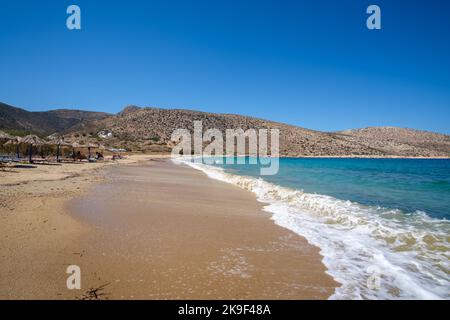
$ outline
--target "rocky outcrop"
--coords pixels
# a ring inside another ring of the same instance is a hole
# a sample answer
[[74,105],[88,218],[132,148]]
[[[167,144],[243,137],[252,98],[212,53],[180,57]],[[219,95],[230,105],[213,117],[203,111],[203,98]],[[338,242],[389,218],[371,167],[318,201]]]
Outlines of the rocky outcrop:
[[93,142],[97,141],[107,145],[134,150],[161,152],[169,152],[174,143],[169,142],[174,129],[187,129],[192,132],[195,119],[202,121],[204,131],[212,128],[220,130],[224,135],[226,129],[280,129],[280,155],[295,157],[305,156],[406,157],[450,157],[450,135],[393,127],[373,127],[335,132],[322,132],[256,118],[231,114],[219,114],[177,109],[145,108],[129,105],[116,115],[102,113],[73,110],[57,110],[45,112],[29,112],[22,109],[0,104],[0,129],[23,129],[29,133],[50,134],[55,132],[69,136],[74,140]]
[[111,115],[106,113],[63,109],[41,112],[30,112],[23,109],[0,103],[0,128],[6,130],[23,134],[38,134],[44,136],[57,132],[61,132],[67,130],[72,127],[77,126],[81,127],[89,122],[106,118]]
[[98,130],[109,130],[118,141],[131,141],[135,144],[143,144],[149,141],[160,144],[169,145],[171,134],[176,129],[183,128],[193,132],[193,124],[196,119],[202,121],[204,130],[213,128],[218,129],[224,133],[226,129],[235,129],[240,128],[244,130],[251,129],[276,128],[280,129],[280,155],[293,157],[306,156],[377,156],[422,157],[450,157],[450,136],[436,133],[401,128],[383,127],[351,130],[340,132],[321,132],[294,126],[251,117],[229,114],[215,114],[189,110],[150,108],[133,108],[133,110],[128,109],[126,113],[96,121],[92,125]]

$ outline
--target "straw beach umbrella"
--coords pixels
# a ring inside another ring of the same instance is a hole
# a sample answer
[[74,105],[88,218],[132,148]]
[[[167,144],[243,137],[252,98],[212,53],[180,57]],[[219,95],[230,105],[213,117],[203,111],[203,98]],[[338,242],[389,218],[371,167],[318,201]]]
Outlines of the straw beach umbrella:
[[91,157],[91,148],[98,148],[99,146],[98,144],[90,143],[88,145],[88,159],[92,158]]
[[15,137],[12,136],[0,130],[0,141],[9,141],[14,139]]
[[64,141],[64,137],[56,137],[52,139],[51,143],[57,146],[56,154],[56,158],[57,162],[60,162],[60,151],[62,146],[72,146],[71,144]]
[[72,155],[75,160],[75,149],[80,147],[80,144],[76,142],[73,142],[71,146],[72,146]]
[[75,150],[78,148],[82,148],[86,146],[82,145],[79,143],[75,141],[76,142],[74,142],[71,144],[72,148],[72,154],[75,161],[76,154],[75,153]]
[[[10,141],[14,140],[14,137],[0,130],[0,144],[6,143],[5,144],[5,145]],[[17,147],[16,150],[17,152]]]
[[18,160],[20,157],[19,146],[22,142],[22,138],[20,137],[13,137],[13,138],[6,142],[5,145],[15,145],[16,147],[16,153]]
[[36,146],[43,145],[47,143],[42,139],[35,135],[28,135],[21,139],[21,143],[24,143],[29,145],[29,163],[33,163],[32,158],[32,149],[33,145]]

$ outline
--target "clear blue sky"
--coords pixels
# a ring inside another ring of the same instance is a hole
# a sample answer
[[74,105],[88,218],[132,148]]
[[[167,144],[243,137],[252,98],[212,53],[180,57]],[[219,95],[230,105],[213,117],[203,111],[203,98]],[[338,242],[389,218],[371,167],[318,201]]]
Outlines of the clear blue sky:
[[[59,108],[73,108],[117,112],[129,104],[170,108],[184,108],[215,112],[245,114],[316,129],[330,131],[375,125],[394,125],[450,133],[450,1],[400,0],[379,1],[333,0],[288,1],[240,0],[171,1],[35,0],[0,0],[0,101],[35,111]],[[377,3],[382,9],[382,31],[369,31],[366,27],[366,7]],[[66,8],[71,4],[80,5],[82,13],[82,31],[69,31],[66,27]]]

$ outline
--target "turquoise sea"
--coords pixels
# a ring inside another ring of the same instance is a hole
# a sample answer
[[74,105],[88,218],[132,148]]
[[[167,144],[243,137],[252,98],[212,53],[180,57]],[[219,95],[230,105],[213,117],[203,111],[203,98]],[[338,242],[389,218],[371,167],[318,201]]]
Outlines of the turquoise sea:
[[279,173],[271,176],[261,176],[259,166],[252,164],[222,164],[217,160],[214,165],[187,163],[193,167],[203,171],[212,178],[228,182],[255,193],[259,201],[266,203],[265,210],[271,213],[274,222],[303,236],[311,243],[319,247],[328,271],[341,285],[330,298],[335,299],[399,299],[412,298],[423,299],[450,299],[450,160],[406,159],[353,159],[281,158],[279,166]]
[[[401,210],[406,213],[423,212],[432,217],[450,219],[450,160],[438,159],[344,159],[328,158],[324,159],[310,158],[297,159],[293,158],[281,158],[280,162],[279,173],[273,176],[263,176],[265,180],[279,185],[296,189],[301,189],[307,192],[329,195],[340,199],[354,201],[362,204]],[[235,174],[259,177],[259,167],[255,165],[222,165],[227,171]]]

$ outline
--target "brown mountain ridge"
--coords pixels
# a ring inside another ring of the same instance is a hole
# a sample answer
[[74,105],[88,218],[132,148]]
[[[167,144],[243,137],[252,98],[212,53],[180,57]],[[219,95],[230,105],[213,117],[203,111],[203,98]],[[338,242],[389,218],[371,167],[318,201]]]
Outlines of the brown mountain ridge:
[[0,128],[9,131],[22,133],[24,134],[33,133],[41,135],[46,135],[58,132],[63,132],[76,125],[81,125],[89,122],[93,120],[99,120],[110,116],[109,114],[100,112],[92,112],[88,111],[63,109],[40,112],[31,112],[0,102]]
[[285,156],[317,156],[410,157],[450,157],[450,135],[395,127],[373,127],[335,132],[322,132],[252,117],[229,114],[220,114],[178,109],[144,108],[129,106],[115,116],[105,113],[68,110],[57,110],[45,112],[30,112],[0,103],[0,129],[26,128],[31,131],[48,134],[58,133],[90,141],[94,140],[115,147],[123,147],[135,151],[152,151],[156,152],[169,151],[172,145],[170,138],[174,129],[183,128],[193,131],[193,122],[200,119],[203,123],[203,131],[215,127],[223,132],[227,129],[249,129],[280,128],[280,155]]

